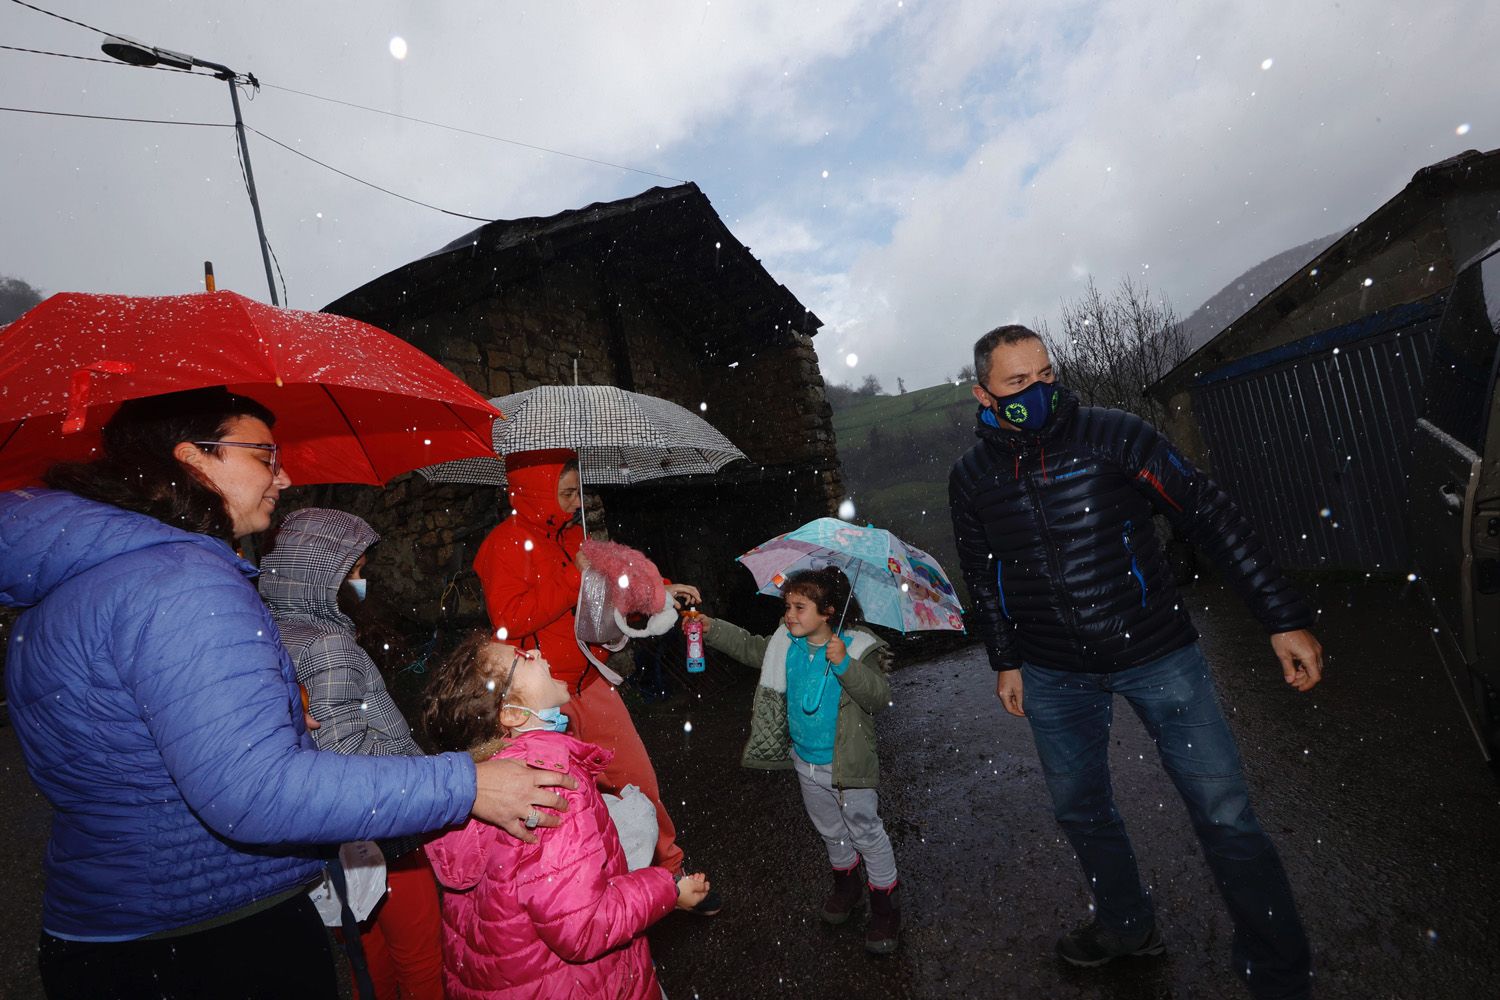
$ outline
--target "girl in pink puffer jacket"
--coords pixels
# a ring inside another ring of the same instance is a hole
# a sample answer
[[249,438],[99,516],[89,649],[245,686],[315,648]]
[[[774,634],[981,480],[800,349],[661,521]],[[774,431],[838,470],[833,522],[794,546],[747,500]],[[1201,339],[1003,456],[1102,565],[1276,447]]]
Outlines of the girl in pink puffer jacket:
[[431,680],[423,722],[429,737],[443,750],[468,750],[478,761],[498,756],[573,775],[578,790],[558,789],[568,804],[557,828],[535,828],[536,843],[526,843],[476,819],[428,844],[427,854],[443,887],[444,977],[448,1000],[488,1000],[494,998],[611,997],[656,1000],[661,996],[644,931],[674,908],[691,909],[710,888],[701,872],[675,881],[666,868],[649,867],[631,871],[595,779],[612,756],[607,751],[564,734],[567,718],[558,711],[569,696],[539,653],[501,644],[482,631],[464,641]]

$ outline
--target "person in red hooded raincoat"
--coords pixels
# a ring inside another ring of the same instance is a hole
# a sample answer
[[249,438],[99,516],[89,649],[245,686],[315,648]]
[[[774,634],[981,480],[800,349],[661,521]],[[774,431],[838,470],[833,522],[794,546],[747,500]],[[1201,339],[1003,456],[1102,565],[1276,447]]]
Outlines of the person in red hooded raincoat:
[[[576,455],[568,450],[541,450],[506,456],[509,497],[514,513],[499,524],[483,542],[474,560],[492,627],[505,630],[504,641],[526,648],[540,648],[550,663],[553,675],[566,683],[572,696],[567,708],[570,735],[610,750],[614,758],[603,770],[602,783],[613,790],[634,783],[656,806],[660,834],[652,863],[680,876],[683,872],[683,853],[675,841],[675,827],[661,800],[656,773],[620,693],[588,661],[575,636],[575,608],[581,583],[580,548],[585,533],[575,517],[581,505]],[[698,592],[688,585],[667,585],[668,593],[699,602]],[[698,911],[702,913],[717,912],[716,892]],[[602,661],[609,651],[593,646],[593,653]]]

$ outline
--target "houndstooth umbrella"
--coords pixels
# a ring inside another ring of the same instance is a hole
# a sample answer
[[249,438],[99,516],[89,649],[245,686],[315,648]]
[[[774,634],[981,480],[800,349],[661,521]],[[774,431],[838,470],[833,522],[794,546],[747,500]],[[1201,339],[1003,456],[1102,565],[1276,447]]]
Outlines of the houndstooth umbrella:
[[[629,484],[670,476],[713,473],[746,456],[704,419],[671,401],[610,386],[542,386],[491,400],[508,418],[494,422],[493,445],[497,455],[563,447],[579,454],[580,480],[589,485]],[[499,485],[506,483],[503,457],[456,460],[418,469],[430,481]]]

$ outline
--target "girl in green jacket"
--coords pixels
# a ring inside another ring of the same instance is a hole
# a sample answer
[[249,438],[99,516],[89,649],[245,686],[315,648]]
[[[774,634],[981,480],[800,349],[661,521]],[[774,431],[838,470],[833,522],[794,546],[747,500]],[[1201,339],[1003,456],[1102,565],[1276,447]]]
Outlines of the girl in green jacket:
[[[822,918],[833,924],[843,924],[863,900],[864,888],[857,869],[862,858],[870,891],[871,914],[864,944],[871,953],[889,953],[897,947],[900,924],[897,872],[892,847],[878,812],[878,760],[872,714],[890,704],[891,691],[879,656],[886,644],[861,624],[860,605],[851,599],[848,579],[838,568],[830,567],[791,574],[782,587],[785,608],[781,627],[770,636],[758,637],[726,621],[702,618],[706,644],[749,666],[759,666],[762,674],[753,700],[751,734],[741,763],[750,768],[795,769],[808,815],[826,845],[833,872],[833,890],[823,903]],[[844,627],[836,634],[832,623],[842,617]]]

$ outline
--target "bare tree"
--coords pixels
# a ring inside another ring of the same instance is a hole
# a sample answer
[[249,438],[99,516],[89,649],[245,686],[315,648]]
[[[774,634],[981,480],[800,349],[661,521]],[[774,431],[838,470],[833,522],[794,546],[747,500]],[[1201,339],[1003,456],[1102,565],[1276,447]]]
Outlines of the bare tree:
[[1188,342],[1173,308],[1163,296],[1153,295],[1146,285],[1125,277],[1111,296],[1104,296],[1091,278],[1080,298],[1062,305],[1063,336],[1053,339],[1053,359],[1061,381],[1077,392],[1084,405],[1106,406],[1129,410],[1160,426],[1166,411],[1145,390],[1188,356]]

